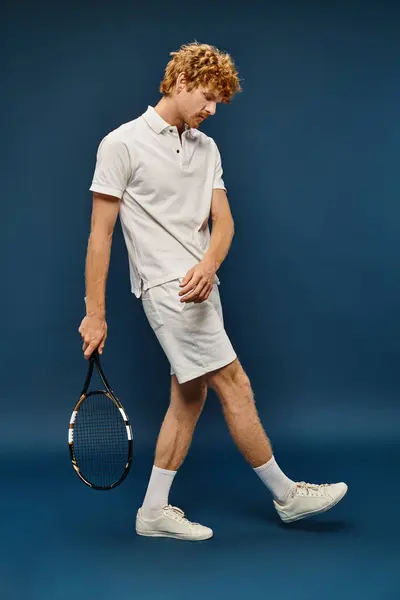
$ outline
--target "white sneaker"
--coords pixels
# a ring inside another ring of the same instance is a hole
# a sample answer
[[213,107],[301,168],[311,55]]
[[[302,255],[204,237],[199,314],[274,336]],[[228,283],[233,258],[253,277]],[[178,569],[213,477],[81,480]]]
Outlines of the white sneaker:
[[169,537],[177,539],[197,541],[209,539],[213,536],[213,531],[209,528],[196,523],[192,523],[184,516],[184,512],[178,508],[167,504],[162,510],[159,516],[154,519],[148,519],[143,516],[142,508],[138,510],[136,521],[136,531],[138,535],[153,537]]
[[283,522],[291,522],[327,511],[337,504],[346,494],[348,487],[345,483],[327,484],[312,484],[304,482],[297,482],[291,491],[287,500],[284,504],[280,504],[274,499],[274,505],[280,517]]

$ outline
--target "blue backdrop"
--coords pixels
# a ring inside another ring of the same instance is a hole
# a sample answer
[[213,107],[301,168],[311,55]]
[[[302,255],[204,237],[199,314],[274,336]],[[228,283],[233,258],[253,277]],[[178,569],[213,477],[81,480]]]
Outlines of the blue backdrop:
[[[114,237],[107,293],[109,335],[103,360],[107,376],[131,415],[137,456],[128,484],[103,497],[82,487],[70,468],[66,451],[67,422],[83,382],[87,364],[82,357],[78,328],[84,313],[84,265],[91,212],[90,186],[98,143],[107,132],[134,118],[159,100],[158,86],[171,51],[196,38],[231,52],[243,79],[243,91],[230,106],[221,106],[203,129],[217,141],[223,158],[224,176],[236,224],[236,236],[229,256],[221,270],[221,289],[227,329],[255,390],[259,411],[282,464],[293,478],[345,479],[357,490],[340,513],[346,522],[352,509],[352,526],[326,527],[309,553],[318,561],[322,542],[343,576],[348,578],[349,594],[359,587],[380,540],[380,551],[395,543],[393,530],[374,529],[363,495],[371,473],[375,478],[382,467],[390,487],[399,462],[398,341],[400,332],[399,231],[400,80],[399,76],[400,12],[397,2],[279,2],[249,3],[206,0],[197,5],[160,3],[138,4],[116,0],[112,2],[20,2],[6,8],[2,17],[3,74],[1,155],[3,202],[1,246],[2,274],[2,434],[0,444],[4,482],[12,482],[3,504],[16,518],[9,531],[13,546],[4,567],[4,587],[10,597],[21,598],[29,579],[32,598],[64,598],[63,574],[74,567],[71,504],[79,503],[82,524],[93,518],[79,543],[83,552],[93,536],[101,551],[79,581],[100,596],[114,589],[115,579],[105,576],[96,589],[98,561],[131,548],[134,563],[150,552],[184,552],[176,546],[134,546],[134,513],[144,493],[156,437],[169,397],[169,367],[136,299],[130,294],[127,255],[118,223]],[[216,398],[211,393],[189,457],[175,486],[198,516],[219,514],[216,523],[225,515],[227,501],[214,502],[218,486],[234,499],[239,483],[258,499],[263,492],[250,470],[242,463],[228,435]],[[253,511],[246,492],[241,516],[232,513],[224,527],[232,546],[222,546],[225,553],[243,539],[263,555],[263,543],[275,542],[296,557],[313,529],[294,529],[300,536],[286,548],[286,533],[269,520],[264,539],[262,500],[258,500],[256,521],[246,522],[244,515]],[[232,575],[228,563],[212,570],[222,547],[207,545],[208,569],[217,582],[213,588],[196,577],[195,562],[184,567],[198,587],[183,598],[220,597],[219,588],[239,599],[250,581]],[[362,593],[384,591],[368,597],[393,600],[395,553],[387,551],[384,566]],[[52,593],[45,586],[48,547],[63,548],[68,538],[72,554],[63,553],[51,569]],[[22,546],[26,550],[27,576],[23,583],[12,578]],[[357,547],[358,567],[353,564],[355,548],[349,544],[364,527],[377,534]],[[265,588],[255,575],[261,564],[252,558],[246,569],[257,593]],[[338,573],[318,565],[321,581],[335,584]],[[296,576],[306,584],[316,575],[305,563]],[[34,562],[30,551],[37,536],[46,541]],[[269,585],[280,587],[278,560]],[[133,588],[121,587],[119,598],[129,598]],[[113,522],[111,514],[128,512],[121,521]],[[162,593],[155,582],[146,597]],[[170,588],[178,599],[174,583],[181,583],[176,572]],[[57,523],[61,526],[56,543],[51,533]],[[363,522],[355,525],[363,501]],[[244,519],[240,535],[235,536],[240,518]],[[99,537],[105,519],[111,526]],[[23,529],[16,511],[26,516]]]

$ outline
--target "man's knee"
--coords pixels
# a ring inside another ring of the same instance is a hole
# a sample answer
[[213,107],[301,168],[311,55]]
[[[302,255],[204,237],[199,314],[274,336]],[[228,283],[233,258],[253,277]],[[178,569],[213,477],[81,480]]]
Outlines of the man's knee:
[[195,379],[179,385],[179,383],[175,375],[171,377],[171,391],[170,408],[179,414],[191,413],[194,415],[201,413],[207,396],[207,382],[202,378]]
[[248,377],[238,359],[236,358],[233,362],[226,366],[207,375],[207,383],[217,393],[224,392],[228,392],[232,389],[245,392],[251,391],[251,385]]

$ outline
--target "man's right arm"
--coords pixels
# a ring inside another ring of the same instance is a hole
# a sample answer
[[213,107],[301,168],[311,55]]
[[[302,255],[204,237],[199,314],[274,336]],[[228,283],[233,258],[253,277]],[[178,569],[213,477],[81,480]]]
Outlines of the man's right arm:
[[86,315],[82,321],[79,330],[83,340],[83,349],[85,358],[88,359],[96,348],[102,353],[107,334],[105,299],[106,293],[106,284],[110,260],[113,233],[119,210],[120,201],[118,197],[102,194],[95,192],[93,196],[93,203],[91,221],[91,228],[87,250],[85,271],[86,293]]
[[85,272],[86,288],[86,315],[82,321],[79,330],[83,340],[83,348],[85,359],[89,358],[95,349],[102,353],[107,335],[107,330],[105,301],[106,283],[110,259],[112,238],[115,224],[119,211],[120,201],[126,188],[131,172],[131,160],[127,145],[113,134],[105,137],[100,144],[97,153],[96,166],[91,187],[93,194],[93,202],[90,233],[87,251]]

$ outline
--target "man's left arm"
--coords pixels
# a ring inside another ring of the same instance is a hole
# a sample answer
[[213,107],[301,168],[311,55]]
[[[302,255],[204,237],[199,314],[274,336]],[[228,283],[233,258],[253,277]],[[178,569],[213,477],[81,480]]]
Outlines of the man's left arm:
[[202,262],[209,264],[215,268],[214,275],[225,259],[229,251],[234,234],[234,223],[225,189],[214,189],[212,194],[211,215],[212,224],[210,242],[209,248],[204,257]]
[[229,203],[225,189],[214,189],[212,193],[211,210],[211,217],[212,223],[210,241],[209,247],[201,262],[191,269],[186,275],[181,284],[182,289],[179,294],[181,297],[181,302],[193,302],[197,303],[202,302],[207,299],[211,292],[215,281],[215,274],[228,254],[234,234],[234,223]]

